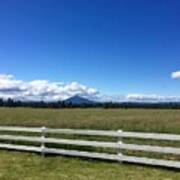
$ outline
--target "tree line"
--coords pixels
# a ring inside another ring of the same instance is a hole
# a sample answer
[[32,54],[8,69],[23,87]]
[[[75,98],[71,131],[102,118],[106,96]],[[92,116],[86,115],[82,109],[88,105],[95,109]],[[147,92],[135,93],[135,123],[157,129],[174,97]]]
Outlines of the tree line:
[[142,108],[149,109],[153,108],[158,109],[180,109],[180,102],[173,102],[155,103],[148,103],[130,102],[115,103],[113,102],[96,103],[78,104],[74,104],[70,102],[62,101],[51,102],[39,101],[20,101],[11,99],[3,100],[5,99],[0,99],[0,107],[22,107],[41,108],[58,108],[56,109],[63,108],[106,108],[104,109],[113,108],[122,108],[126,109],[135,108]]

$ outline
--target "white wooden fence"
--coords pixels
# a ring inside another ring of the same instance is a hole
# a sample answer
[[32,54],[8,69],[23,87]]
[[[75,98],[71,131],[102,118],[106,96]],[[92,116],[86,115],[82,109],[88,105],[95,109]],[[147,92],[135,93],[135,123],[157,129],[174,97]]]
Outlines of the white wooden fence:
[[[130,138],[159,140],[170,141],[180,141],[180,135],[167,134],[151,133],[129,132],[125,132],[121,130],[116,131],[94,130],[57,129],[48,128],[44,127],[40,128],[28,127],[14,127],[0,126],[0,148],[5,149],[23,151],[28,151],[37,152],[43,154],[57,154],[69,156],[74,156],[92,158],[124,162],[151,165],[168,167],[175,168],[180,168],[180,161],[176,161],[159,159],[154,159],[143,157],[129,156],[122,154],[121,150],[126,150],[141,151],[168,154],[180,155],[180,148],[170,147],[166,147],[146,145],[129,144],[121,142],[123,138]],[[46,143],[55,144],[80,146],[97,147],[116,149],[118,153],[117,154],[103,153],[83,151],[74,150],[57,148],[51,148],[46,146]],[[47,134],[67,134],[71,135],[106,136],[119,138],[117,142],[111,142],[83,140],[67,139],[47,137]],[[40,143],[41,145],[40,147],[33,145],[20,145],[12,143],[4,143],[10,140],[16,142],[33,142]],[[17,132],[40,133],[40,136],[18,135],[13,135],[9,132]]]

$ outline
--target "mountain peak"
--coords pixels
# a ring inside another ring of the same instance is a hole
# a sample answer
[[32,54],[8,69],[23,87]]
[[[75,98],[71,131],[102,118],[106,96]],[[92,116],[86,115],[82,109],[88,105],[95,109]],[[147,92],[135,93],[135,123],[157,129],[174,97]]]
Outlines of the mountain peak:
[[79,105],[77,104],[93,104],[94,102],[86,98],[82,97],[78,95],[74,95],[76,96],[73,96],[65,100],[65,103],[70,103]]

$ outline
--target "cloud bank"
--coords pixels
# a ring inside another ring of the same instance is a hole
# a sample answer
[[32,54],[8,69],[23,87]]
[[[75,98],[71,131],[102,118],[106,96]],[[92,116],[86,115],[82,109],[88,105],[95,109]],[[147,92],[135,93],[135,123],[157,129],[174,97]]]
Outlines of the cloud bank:
[[180,71],[174,71],[176,72],[172,72],[171,77],[171,78],[176,79],[180,79]]
[[129,94],[125,97],[126,101],[146,102],[180,102],[180,97],[176,96],[162,96],[154,94],[148,94],[150,95],[144,94]]
[[80,84],[77,82],[66,83],[60,82],[52,82],[45,80],[37,80],[29,81],[29,82],[16,79],[13,75],[7,75],[1,74],[0,77],[0,98],[6,99],[11,98],[16,100],[31,101],[42,101],[40,100],[47,101],[52,101],[63,100],[72,96],[76,95],[80,95],[84,97],[90,98],[94,98],[98,93],[97,89],[87,87],[87,86]]
[[152,103],[163,102],[180,102],[180,96],[163,96],[155,94],[144,94],[130,93],[132,94],[122,95],[102,95],[100,94],[96,96],[96,99],[101,102],[141,102],[145,103],[148,102]]
[[[180,97],[176,96],[164,96],[153,94],[141,94],[133,93],[125,95],[104,95],[100,93],[97,89],[88,87],[77,82],[66,83],[62,82],[51,82],[47,80],[41,80],[25,81],[16,79],[13,75],[10,75],[0,74],[0,98],[6,99],[11,98],[15,100],[28,101],[57,101],[66,99],[75,95],[79,95],[88,99],[101,102],[157,102],[180,102]],[[173,78],[180,78],[178,73],[177,72],[174,74],[172,74]]]

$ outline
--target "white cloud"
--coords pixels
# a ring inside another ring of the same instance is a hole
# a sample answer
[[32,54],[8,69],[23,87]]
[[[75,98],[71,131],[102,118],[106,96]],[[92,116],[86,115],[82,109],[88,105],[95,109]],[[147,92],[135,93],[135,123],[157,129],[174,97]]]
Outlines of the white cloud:
[[122,95],[105,95],[99,94],[95,97],[96,99],[97,100],[101,102],[149,102],[153,103],[160,102],[180,102],[180,96],[163,96],[155,94],[146,94],[130,93],[132,94]]
[[180,101],[180,97],[176,96],[162,96],[154,94],[148,94],[150,95],[144,94],[128,94],[126,97],[126,101],[130,101],[145,102],[175,102]]
[[12,98],[18,100],[33,100],[37,101],[42,100],[46,101],[63,100],[70,97],[70,96],[79,95],[86,97],[94,98],[98,93],[97,89],[87,87],[77,82],[68,83],[58,82],[52,82],[45,80],[40,80],[28,81],[30,82],[15,79],[15,77],[11,75],[0,75],[0,97],[5,99],[10,98]]
[[172,72],[171,77],[171,78],[176,79],[180,79],[180,71],[174,71],[176,72]]

